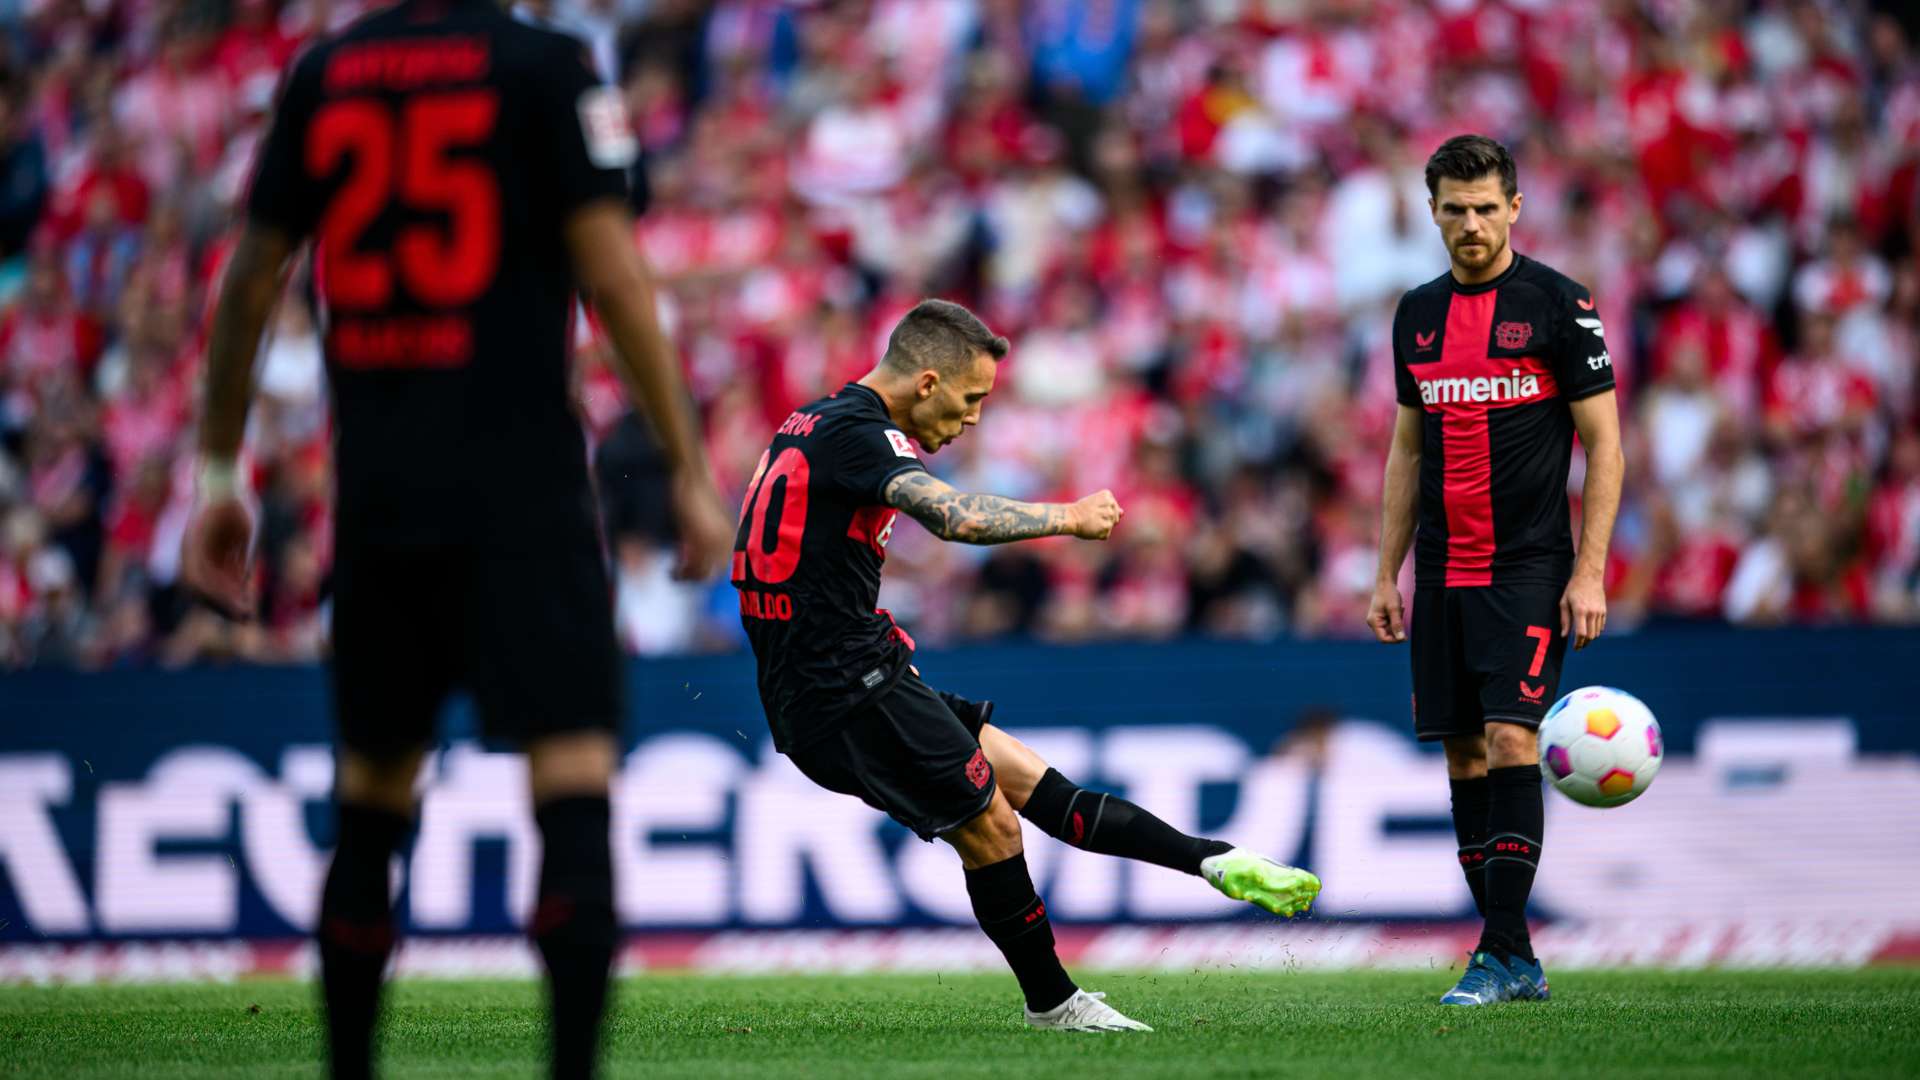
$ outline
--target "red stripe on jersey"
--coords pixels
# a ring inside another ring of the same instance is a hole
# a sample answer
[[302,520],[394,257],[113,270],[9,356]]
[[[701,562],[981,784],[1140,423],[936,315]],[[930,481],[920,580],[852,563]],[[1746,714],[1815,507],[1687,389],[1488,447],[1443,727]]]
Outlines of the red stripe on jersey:
[[[1449,587],[1491,585],[1491,563],[1495,550],[1491,495],[1491,461],[1487,409],[1471,407],[1471,403],[1450,402],[1436,406],[1441,415],[1443,447],[1443,500],[1448,529],[1448,552],[1445,584]],[[1448,311],[1440,367],[1457,370],[1484,369],[1497,289],[1478,294],[1453,294]]]

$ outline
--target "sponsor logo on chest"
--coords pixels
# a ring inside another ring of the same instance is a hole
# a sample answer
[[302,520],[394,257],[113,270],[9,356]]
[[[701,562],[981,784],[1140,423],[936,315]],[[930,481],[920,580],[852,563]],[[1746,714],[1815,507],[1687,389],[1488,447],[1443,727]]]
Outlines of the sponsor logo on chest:
[[1513,368],[1508,375],[1417,379],[1423,404],[1429,406],[1464,404],[1523,402],[1546,396],[1540,376]]

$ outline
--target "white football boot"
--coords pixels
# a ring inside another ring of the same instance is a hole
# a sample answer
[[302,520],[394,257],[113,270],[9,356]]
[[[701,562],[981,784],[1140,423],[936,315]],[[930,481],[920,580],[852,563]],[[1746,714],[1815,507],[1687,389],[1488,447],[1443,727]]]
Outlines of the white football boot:
[[1153,1031],[1151,1027],[1125,1016],[1104,1002],[1105,993],[1078,990],[1060,1005],[1044,1012],[1024,1011],[1026,1022],[1031,1027],[1050,1030],[1093,1032],[1122,1031]]

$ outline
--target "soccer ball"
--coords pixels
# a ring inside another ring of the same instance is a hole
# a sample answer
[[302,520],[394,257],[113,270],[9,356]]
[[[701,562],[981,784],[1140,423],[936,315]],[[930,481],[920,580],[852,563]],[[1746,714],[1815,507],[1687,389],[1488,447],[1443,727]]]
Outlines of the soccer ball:
[[1658,772],[1665,753],[1659,724],[1645,704],[1631,695],[1612,687],[1590,686],[1573,691],[1551,706],[1540,727],[1541,768],[1546,780],[1561,793],[1583,805],[1605,808],[1629,803],[1647,789]]

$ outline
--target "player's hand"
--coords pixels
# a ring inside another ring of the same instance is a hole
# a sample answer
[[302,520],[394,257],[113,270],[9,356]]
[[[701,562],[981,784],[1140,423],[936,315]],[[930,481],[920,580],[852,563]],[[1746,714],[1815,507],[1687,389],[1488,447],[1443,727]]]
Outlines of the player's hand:
[[1602,634],[1606,622],[1607,604],[1603,582],[1598,574],[1582,574],[1576,573],[1567,586],[1560,603],[1562,636],[1573,635],[1575,649],[1582,649]]
[[703,465],[696,470],[688,470],[672,479],[673,510],[680,541],[679,558],[673,574],[678,581],[709,580],[724,566],[732,550],[737,526]]
[[1372,629],[1378,642],[1388,644],[1403,642],[1406,638],[1403,600],[1396,583],[1391,581],[1383,581],[1376,584],[1367,616],[1367,625]]
[[1070,535],[1086,540],[1106,540],[1124,513],[1110,490],[1104,489],[1070,504],[1071,516]]
[[255,523],[251,510],[238,498],[223,498],[196,506],[183,538],[181,573],[183,583],[232,618],[250,618],[254,610],[251,558]]

